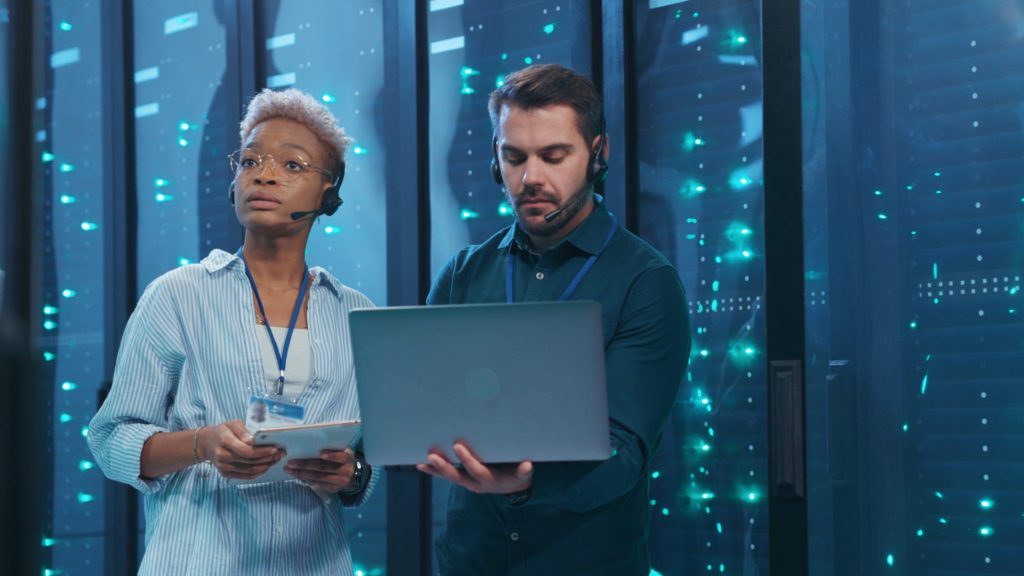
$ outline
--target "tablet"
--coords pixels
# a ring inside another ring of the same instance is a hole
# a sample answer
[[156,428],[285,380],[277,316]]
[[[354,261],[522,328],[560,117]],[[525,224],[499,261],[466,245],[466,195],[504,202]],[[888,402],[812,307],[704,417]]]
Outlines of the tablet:
[[284,472],[284,465],[292,459],[318,458],[322,450],[342,450],[353,447],[360,441],[362,428],[360,420],[344,421],[258,429],[253,435],[253,445],[258,446],[274,445],[283,448],[288,455],[258,478],[239,481],[243,483],[258,483],[295,480],[295,477]]

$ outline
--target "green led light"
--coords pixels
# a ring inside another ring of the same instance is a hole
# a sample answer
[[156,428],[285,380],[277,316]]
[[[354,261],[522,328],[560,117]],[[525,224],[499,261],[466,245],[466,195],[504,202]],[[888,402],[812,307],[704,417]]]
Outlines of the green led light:
[[937,263],[933,263],[932,273],[933,275],[933,279],[937,279],[938,277],[938,265]]
[[532,64],[533,62],[533,58],[528,56],[524,58],[524,63],[528,65]]
[[73,196],[65,194],[60,196],[59,201],[63,204],[72,204],[78,200]]
[[74,171],[75,167],[73,165],[66,163],[62,163],[59,168],[60,172],[64,173],[68,173]]
[[758,498],[757,494],[754,492],[748,492],[746,496],[746,500],[750,502],[755,502],[759,499]]
[[67,381],[66,381],[61,384],[61,389],[65,391],[72,391],[76,389],[77,388],[77,384],[73,382]]
[[182,121],[179,125],[179,129],[185,131],[189,130],[190,126],[188,122]]
[[918,322],[917,324],[916,320],[910,322],[909,327],[912,329],[916,329],[918,326]]
[[548,23],[550,24],[546,24],[543,28],[544,33],[549,35],[553,33],[555,30],[555,24],[553,23]]
[[163,187],[168,185],[169,183],[166,179],[160,178],[158,178],[154,180],[154,185],[158,187]]
[[[922,380],[921,385],[920,392],[922,396],[925,395],[927,388],[928,374],[925,374]],[[936,492],[936,495],[941,498],[942,498],[940,493]]]
[[47,305],[43,307],[43,314],[46,315],[54,315],[58,313],[58,308],[55,307],[50,305]]
[[328,93],[326,93],[321,96],[321,100],[325,103],[332,103],[336,102],[336,98],[332,95]]
[[925,531],[922,529],[918,529],[916,532],[916,536],[921,537],[922,537],[925,535]]
[[995,532],[992,528],[987,526],[983,526],[978,531],[981,536],[986,537],[990,536]]
[[179,146],[183,147],[187,147],[189,143],[187,139],[183,138],[179,138],[178,142]]
[[656,570],[652,568],[650,571],[648,576],[663,576],[661,573]]
[[462,209],[460,213],[460,218],[463,220],[467,220],[476,218],[480,217],[478,213],[469,209]]
[[701,443],[699,447],[700,451],[704,452],[708,452],[711,450],[711,446],[709,444],[705,443]]
[[41,543],[43,547],[50,547],[54,546],[57,542],[57,539],[48,537],[43,537]]
[[174,196],[161,193],[156,193],[154,196],[155,201],[159,203],[167,202],[173,200]]
[[324,228],[324,233],[328,235],[335,235],[341,233],[341,228],[339,227],[329,225]]
[[670,513],[669,509],[667,508],[662,508],[661,512],[663,516],[668,516]]
[[93,495],[82,492],[77,493],[77,501],[81,504],[83,504],[91,502],[95,499]]
[[723,528],[721,523],[717,521],[716,526],[716,530],[719,534],[723,533]]
[[506,53],[502,53],[500,57],[501,57],[501,60],[507,60],[508,58],[508,54]]
[[902,431],[904,432],[908,432],[909,430],[909,425],[908,423],[904,423],[902,426]]
[[60,576],[63,572],[63,571],[55,569],[44,568],[42,571],[42,576]]
[[44,361],[49,362],[53,361],[56,357],[52,352],[47,351],[43,353],[43,355]]
[[368,150],[360,146],[357,146],[353,147],[352,152],[357,155],[363,155],[367,154]]
[[685,198],[690,199],[700,196],[707,191],[706,187],[700,182],[690,179],[684,182],[679,191]]
[[942,175],[941,172],[937,171],[933,173],[935,177],[940,177]]
[[73,27],[72,26],[68,21],[65,20],[60,22],[59,26],[60,30],[65,31],[71,31]]
[[59,421],[62,423],[67,423],[73,420],[73,418],[70,414],[66,413],[61,413],[59,416]]
[[41,158],[44,163],[54,161],[55,157],[52,153],[45,151],[41,153]]
[[895,560],[894,555],[890,553],[890,554],[887,555],[886,560],[886,564],[891,567],[895,565]]
[[92,461],[86,460],[81,460],[78,465],[79,471],[87,471],[92,469],[96,466]]
[[71,298],[75,296],[76,295],[76,291],[69,289],[64,289],[61,294],[65,298]]
[[888,218],[888,216],[887,215],[883,213],[880,213],[876,216],[881,220],[887,220]]
[[479,71],[467,66],[463,66],[460,71],[460,76],[464,79],[481,74]]
[[80,433],[83,438],[87,438],[88,436],[88,425],[85,425],[81,428]]
[[877,196],[882,196],[883,194],[883,193],[880,189],[876,189],[875,191],[874,189],[874,195]]
[[96,223],[88,221],[83,221],[80,226],[83,231],[94,231],[99,227]]
[[984,498],[979,501],[980,508],[985,509],[989,509],[993,508],[994,504],[993,500],[988,498]]
[[944,495],[941,492],[937,491],[933,494],[939,499],[944,499]]
[[948,522],[945,518],[941,518],[941,516],[938,520],[940,524],[948,524]]
[[652,479],[656,479],[660,477],[660,471],[654,471],[653,473],[652,471],[651,477]]
[[57,323],[51,320],[47,320],[42,323],[44,324],[43,325],[44,329],[50,331],[55,329],[58,325]]
[[507,202],[503,201],[498,205],[498,214],[501,216],[511,216],[513,213],[513,209]]
[[495,88],[501,88],[505,83],[505,77],[504,75],[500,75],[496,77],[495,82]]
[[190,260],[184,257],[180,257],[178,260],[178,265],[181,266],[185,266],[191,264]]
[[705,358],[709,356],[709,351],[706,349],[701,349],[699,353],[702,357],[706,357]]
[[715,495],[713,493],[709,492],[705,492],[701,494],[701,499],[704,500],[709,500],[714,499]]

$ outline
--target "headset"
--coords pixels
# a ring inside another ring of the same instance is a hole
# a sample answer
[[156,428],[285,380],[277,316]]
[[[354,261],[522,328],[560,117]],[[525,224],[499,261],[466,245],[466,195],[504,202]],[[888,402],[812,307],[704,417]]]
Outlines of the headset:
[[[328,216],[332,216],[344,202],[340,195],[340,188],[345,176],[346,163],[341,161],[337,176],[329,188],[325,191],[321,205],[318,209],[310,211],[298,211],[290,213],[292,220],[298,220],[313,214],[314,218],[322,214]],[[235,178],[232,178],[228,191],[229,201],[231,205],[235,204],[234,194],[235,188]]]
[[[587,173],[587,184],[596,184],[602,182],[606,178],[608,171],[608,165],[607,160],[604,156],[604,152],[607,136],[603,119],[602,117],[600,129],[600,138],[598,146],[591,156],[588,162]],[[498,144],[496,135],[492,141],[492,152],[491,173],[495,182],[501,185],[505,184],[501,173],[497,146]]]

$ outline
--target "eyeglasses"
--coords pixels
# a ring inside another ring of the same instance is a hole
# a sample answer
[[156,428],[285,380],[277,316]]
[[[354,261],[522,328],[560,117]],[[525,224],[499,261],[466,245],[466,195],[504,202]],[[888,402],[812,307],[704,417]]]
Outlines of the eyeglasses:
[[[324,176],[331,182],[335,182],[335,176],[329,171],[308,162],[300,155],[294,152],[284,152],[279,158],[269,154],[257,154],[250,150],[241,149],[231,153],[228,157],[232,171],[236,176],[243,175],[253,175],[262,173],[265,158],[271,159],[270,170],[282,184],[288,184],[303,176],[306,172],[313,171],[318,172]],[[283,169],[279,174],[276,169],[279,161]]]

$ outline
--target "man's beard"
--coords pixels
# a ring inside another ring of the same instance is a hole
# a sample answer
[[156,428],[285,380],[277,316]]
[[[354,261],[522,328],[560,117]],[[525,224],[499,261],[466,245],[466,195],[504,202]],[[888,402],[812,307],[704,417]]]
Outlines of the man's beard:
[[[514,206],[519,225],[528,235],[544,238],[556,235],[578,215],[592,196],[589,185],[585,185],[571,196],[564,205],[558,206],[547,214],[562,209],[550,222],[542,219],[539,223],[529,222],[519,214],[519,206],[514,203],[509,192],[505,189],[507,201]],[[543,194],[533,194],[519,197],[523,199],[531,199],[542,198],[548,201],[552,200],[551,196]]]

